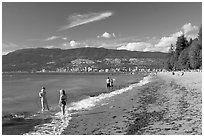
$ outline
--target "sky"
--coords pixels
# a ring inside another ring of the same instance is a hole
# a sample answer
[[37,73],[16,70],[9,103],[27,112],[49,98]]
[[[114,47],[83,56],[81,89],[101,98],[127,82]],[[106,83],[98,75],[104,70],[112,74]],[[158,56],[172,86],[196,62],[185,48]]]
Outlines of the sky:
[[16,50],[26,48],[37,48],[41,47],[46,48],[56,48],[67,49],[85,47],[101,47],[111,49],[136,51],[167,52],[171,44],[175,44],[178,37],[183,34],[189,39],[193,39],[197,37],[198,31],[202,23],[202,2],[174,2],[170,3],[164,2],[144,2],[146,3],[138,2],[77,2],[76,3],[70,2],[42,2],[38,3],[32,2],[2,2],[2,53],[3,55]]

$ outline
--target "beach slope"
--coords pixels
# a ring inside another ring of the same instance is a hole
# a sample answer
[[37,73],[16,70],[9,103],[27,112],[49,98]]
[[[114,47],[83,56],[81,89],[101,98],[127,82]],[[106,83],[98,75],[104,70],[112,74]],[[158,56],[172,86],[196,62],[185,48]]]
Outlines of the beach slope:
[[182,76],[176,73],[176,75],[167,72],[163,73],[157,73],[157,76],[152,76],[151,82],[141,86],[134,87],[133,89],[116,96],[111,97],[110,99],[104,101],[102,106],[97,106],[93,109],[86,111],[73,115],[68,127],[62,134],[81,135],[98,135],[102,134],[107,135],[114,135],[118,134],[125,135],[193,135],[201,135],[202,133],[202,87],[202,72],[187,72]]

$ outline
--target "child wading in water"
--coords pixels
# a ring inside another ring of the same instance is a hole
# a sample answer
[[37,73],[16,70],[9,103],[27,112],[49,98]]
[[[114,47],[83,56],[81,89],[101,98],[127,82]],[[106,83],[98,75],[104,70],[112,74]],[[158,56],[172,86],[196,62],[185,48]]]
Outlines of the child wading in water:
[[64,89],[62,89],[61,88],[60,93],[59,105],[61,108],[61,110],[64,116],[65,113],[65,108],[67,100],[67,97]]

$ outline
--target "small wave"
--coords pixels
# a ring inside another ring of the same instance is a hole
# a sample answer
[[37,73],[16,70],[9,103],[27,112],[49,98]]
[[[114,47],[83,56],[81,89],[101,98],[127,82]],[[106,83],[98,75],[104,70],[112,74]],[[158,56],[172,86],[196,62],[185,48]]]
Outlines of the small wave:
[[124,92],[126,92],[132,89],[137,86],[141,86],[148,83],[149,82],[150,82],[151,77],[149,76],[145,77],[138,83],[134,84],[133,84],[125,88],[120,89],[109,93],[103,93],[98,96],[94,97],[90,97],[86,99],[80,100],[82,101],[72,103],[71,105],[68,109],[68,111],[73,111],[73,110],[77,111],[86,109],[90,109],[95,106],[96,106],[97,102],[100,102],[101,100],[109,98],[116,95],[120,94]]
[[24,134],[27,135],[44,135],[48,134],[53,135],[60,135],[69,124],[69,122],[71,119],[71,115],[75,112],[77,112],[81,110],[88,110],[92,108],[102,101],[103,100],[114,96],[128,91],[132,89],[137,86],[141,86],[150,82],[151,77],[149,76],[145,77],[139,83],[133,84],[125,88],[114,91],[110,93],[103,93],[98,96],[94,97],[89,97],[80,101],[71,103],[67,108],[66,106],[66,113],[64,117],[61,113],[61,112],[56,113],[52,118],[53,119],[51,123],[47,123],[42,125],[35,126],[34,131]]
[[69,123],[70,118],[71,120],[71,115],[67,113],[64,117],[61,113],[62,112],[59,112],[55,114],[56,115],[52,117],[52,121],[50,123],[46,123],[42,125],[39,125],[35,126],[34,131],[24,134],[26,135],[48,135],[46,134],[55,135],[60,135],[68,125]]
[[32,115],[32,113],[28,112],[20,112],[18,113],[13,113],[7,114],[2,116],[2,120],[10,120],[18,118],[26,118]]

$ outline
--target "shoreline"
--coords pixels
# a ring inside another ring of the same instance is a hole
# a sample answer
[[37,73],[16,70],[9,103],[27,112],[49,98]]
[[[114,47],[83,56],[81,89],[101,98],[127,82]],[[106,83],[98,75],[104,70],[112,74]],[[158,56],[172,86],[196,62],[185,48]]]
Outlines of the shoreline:
[[[144,85],[135,87],[127,92],[122,93],[104,100],[89,110],[82,110],[75,114],[71,114],[71,120],[69,120],[69,124],[61,134],[64,135],[201,135],[202,133],[202,95],[201,97],[202,79],[201,72],[185,72],[184,76],[177,75],[173,75],[169,72],[161,72],[156,75],[149,75],[152,77],[152,81]],[[22,121],[22,119],[13,119],[17,121],[17,125],[12,122],[10,126],[8,122],[8,130],[14,126],[18,126],[18,130],[7,131],[8,134],[24,134],[35,126],[43,123],[42,122],[41,120],[31,121]],[[126,83],[126,86],[116,87],[120,89],[136,83],[135,82]],[[49,123],[51,119],[46,119],[43,122]],[[3,133],[3,125],[2,127],[2,135]],[[92,97],[98,96],[97,94]],[[29,123],[29,126],[25,125]]]
[[[2,72],[2,74],[86,74],[84,75],[88,74],[92,75],[90,74],[96,74],[100,75],[101,74],[102,75],[107,74],[111,75],[120,74],[132,74],[133,72]],[[132,75],[136,74],[141,73],[149,73],[147,72],[134,72],[134,74]]]
[[[2,120],[7,118],[9,119],[10,117],[10,120],[2,122],[2,133],[3,135],[10,134],[8,135],[24,134],[28,132],[29,131],[33,131],[31,130],[35,127],[34,126],[51,122],[52,119],[28,119],[21,117],[15,117],[14,118],[15,114],[19,114],[17,113],[13,113],[13,115],[9,114],[8,115],[4,115],[2,116]],[[144,77],[147,75],[148,74],[140,74],[140,76],[135,80],[131,82],[124,82],[125,84],[120,85],[116,85],[114,88],[107,92],[107,90],[105,89],[99,93],[97,93],[89,95],[89,97],[95,97],[101,94],[106,93],[111,93],[113,91],[121,89],[129,86],[130,85],[134,84],[138,82]],[[15,130],[11,130],[12,127]],[[22,112],[22,116],[24,116],[23,114]],[[143,77],[141,77],[142,75]],[[26,115],[26,112],[25,113]]]
[[[183,77],[177,76],[172,76],[171,73],[163,72],[157,74],[152,82],[149,83],[140,87],[135,88],[130,91],[121,94],[111,98],[108,102],[102,102],[106,105],[96,107],[92,110],[86,111],[74,116],[71,120],[69,125],[62,134],[65,135],[202,135],[202,104],[201,87],[202,83],[201,76],[202,73],[196,72],[189,72],[185,73]],[[198,79],[195,82],[188,77],[194,77]]]

